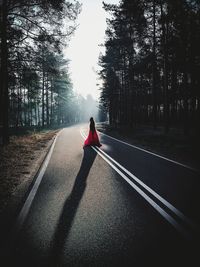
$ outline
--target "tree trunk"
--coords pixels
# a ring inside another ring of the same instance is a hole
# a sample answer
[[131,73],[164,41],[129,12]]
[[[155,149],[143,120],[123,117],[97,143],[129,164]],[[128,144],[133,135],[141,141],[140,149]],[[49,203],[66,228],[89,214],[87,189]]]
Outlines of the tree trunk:
[[23,100],[22,89],[21,78],[21,74],[20,72],[19,83],[19,96],[20,104],[20,108],[19,113],[20,111],[19,118],[19,124],[22,128],[23,125],[22,114],[22,106]]
[[40,127],[41,126],[40,121],[40,109],[39,100],[37,100],[37,112],[38,120],[38,124],[36,124]]
[[38,124],[37,111],[37,97],[35,97],[34,102],[34,111],[35,117],[35,121],[34,125],[37,126]]
[[[163,20],[163,10],[162,3],[160,3],[161,11],[162,26],[163,44],[163,58],[164,56],[163,62],[163,66],[164,84],[164,117],[165,133],[168,133],[169,131],[169,105],[168,86],[168,22],[167,20],[165,25],[165,22]],[[168,15],[167,13],[167,15],[166,18]]]
[[50,114],[50,123],[52,126],[53,122],[53,82],[51,78],[51,99]]
[[27,124],[27,114],[26,99],[26,90],[24,87],[23,98],[23,102],[24,116],[24,123],[26,127]]
[[0,90],[2,98],[2,124],[3,128],[2,131],[2,135],[3,145],[5,145],[9,143],[9,102],[8,81],[8,57],[7,36],[7,2],[8,1],[4,0],[2,1],[1,16],[1,66],[0,75],[1,77]]
[[183,120],[183,126],[184,134],[187,135],[189,134],[189,129],[190,131],[189,127],[188,114],[188,79],[187,74],[185,71],[183,77],[184,87],[184,91],[183,102],[184,106],[183,109],[184,107],[183,115],[184,113]]
[[30,93],[30,88],[28,84],[27,93],[27,102],[28,100],[27,105],[27,109],[28,113],[27,111],[28,117],[28,126],[30,127],[31,126],[30,119],[30,95],[29,97]]
[[153,100],[153,126],[155,130],[157,127],[157,99],[156,76],[156,13],[155,4],[155,0],[153,0],[153,82],[152,86]]
[[47,72],[46,83],[46,122],[48,127],[49,125],[49,95],[48,80],[48,74]]
[[43,109],[45,109],[44,105],[45,105],[44,97],[45,83],[45,76],[44,67],[44,63],[43,65],[42,80],[42,127],[44,127],[45,121],[44,123],[45,117],[45,110]]

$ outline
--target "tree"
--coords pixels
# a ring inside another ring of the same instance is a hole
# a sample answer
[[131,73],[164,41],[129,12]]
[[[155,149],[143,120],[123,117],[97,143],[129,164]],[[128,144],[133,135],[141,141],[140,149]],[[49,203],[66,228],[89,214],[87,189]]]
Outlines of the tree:
[[185,134],[189,133],[190,129],[198,131],[197,128],[199,118],[199,92],[198,88],[199,84],[199,69],[200,59],[198,46],[200,41],[199,28],[200,3],[196,0],[192,1],[182,0],[175,1],[157,0],[140,1],[134,0],[122,0],[119,5],[104,5],[105,10],[111,13],[112,17],[108,21],[108,25],[106,33],[105,54],[100,59],[100,64],[102,68],[100,75],[103,80],[103,84],[101,96],[102,105],[106,107],[110,115],[110,123],[119,126],[123,124],[127,127],[131,128],[143,123],[148,124],[152,124],[155,128],[159,125],[164,126],[166,134],[172,126],[183,127]]
[[[32,65],[27,62],[35,61],[35,57],[34,53],[39,45],[42,44],[48,46],[50,51],[61,52],[61,48],[65,41],[68,39],[75,29],[75,24],[70,22],[74,22],[80,10],[80,4],[76,1],[72,2],[62,0],[58,1],[50,0],[33,0],[29,1],[9,0],[11,1],[1,0],[1,15],[0,19],[1,23],[0,31],[1,53],[1,71],[0,69],[1,76],[0,91],[2,103],[1,116],[1,121],[3,125],[3,143],[6,144],[9,140],[9,98],[10,94],[9,85],[8,73],[12,73],[13,76],[16,76],[15,70],[16,60],[19,64],[26,65]],[[65,32],[62,31],[63,19],[68,19],[68,25],[65,29]]]

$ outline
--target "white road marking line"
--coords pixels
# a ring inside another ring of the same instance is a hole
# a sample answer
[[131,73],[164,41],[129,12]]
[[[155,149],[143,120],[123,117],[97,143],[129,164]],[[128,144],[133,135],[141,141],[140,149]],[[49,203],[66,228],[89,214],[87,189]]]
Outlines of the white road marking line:
[[114,140],[122,143],[132,147],[136,149],[147,153],[155,156],[168,161],[181,166],[194,171],[199,173],[200,171],[200,170],[194,168],[189,166],[176,161],[170,159],[157,154],[141,148],[136,146],[123,141],[108,135],[104,133],[98,131],[99,133],[108,137]]
[[15,224],[10,234],[10,240],[14,241],[22,226],[27,216],[30,209],[32,203],[36,194],[46,169],[51,157],[56,141],[61,131],[56,135],[56,136],[53,142],[45,160],[41,168],[33,186],[22,208],[18,216]]
[[113,162],[118,166],[126,173],[150,193],[162,203],[169,209],[178,217],[183,221],[189,225],[194,228],[198,228],[198,226],[193,223],[195,222],[193,222],[186,217],[183,213],[176,208],[170,203],[162,197],[152,189],[144,183],[138,178],[125,168],[111,157],[109,155],[99,148],[97,148],[97,149]]
[[[163,209],[153,200],[145,193],[135,184],[123,173],[114,165],[110,162],[110,159],[114,163],[130,176],[157,199],[161,202],[178,217],[184,222],[188,224],[193,228],[199,229],[198,228],[198,227],[181,212],[177,209],[171,204],[159,195],[153,190],[145,184],[130,172],[106,153],[99,148],[97,147],[92,146],[93,149],[119,174],[123,178],[151,205],[152,206],[173,226],[186,237],[190,239],[190,236],[186,230],[170,215]],[[80,130],[80,133],[84,140],[86,137],[82,130]]]

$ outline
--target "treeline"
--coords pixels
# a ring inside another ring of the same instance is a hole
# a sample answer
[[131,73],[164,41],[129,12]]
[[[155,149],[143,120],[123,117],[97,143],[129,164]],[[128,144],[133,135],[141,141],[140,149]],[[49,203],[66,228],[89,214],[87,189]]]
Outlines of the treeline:
[[144,0],[121,0],[119,5],[109,5],[104,3],[104,9],[111,14],[111,18],[107,20],[108,27],[106,32],[105,55],[100,56],[100,63],[102,70],[100,73],[103,83],[101,95],[101,102],[109,113],[109,118],[112,125],[119,126],[134,127],[140,124],[148,124],[154,127],[163,126],[167,133],[171,127],[178,127],[183,129],[186,134],[192,131],[198,133],[200,132],[200,31],[200,2],[197,0]]
[[0,3],[0,43],[1,47],[0,52],[0,131],[4,145],[9,142],[9,127],[22,127],[41,126],[41,127],[71,122],[77,120],[73,105],[75,98],[69,76],[68,69],[68,63],[61,52],[63,48],[69,40],[76,27],[75,21],[80,11],[81,7],[78,1],[52,0],[32,0],[28,1],[22,0],[2,0]]

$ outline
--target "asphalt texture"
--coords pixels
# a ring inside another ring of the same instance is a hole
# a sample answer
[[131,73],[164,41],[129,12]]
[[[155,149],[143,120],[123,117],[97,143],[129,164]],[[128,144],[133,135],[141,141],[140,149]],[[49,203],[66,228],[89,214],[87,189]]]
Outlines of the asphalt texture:
[[[16,239],[7,248],[2,266],[76,266],[109,266],[193,266],[198,259],[198,247],[193,239],[188,241],[154,209],[105,161],[90,147],[83,148],[83,139],[80,134],[80,127],[84,128],[87,134],[87,127],[78,125],[63,129],[58,137],[49,163],[23,226]],[[104,135],[100,135],[102,149],[154,190],[199,225],[199,174],[193,171],[118,142]]]

